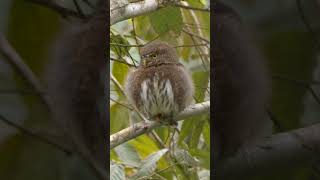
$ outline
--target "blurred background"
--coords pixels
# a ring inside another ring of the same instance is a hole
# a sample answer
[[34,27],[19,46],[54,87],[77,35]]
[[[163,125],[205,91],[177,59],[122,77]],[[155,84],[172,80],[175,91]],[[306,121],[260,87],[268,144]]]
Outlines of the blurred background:
[[[49,180],[90,179],[96,179],[85,163],[77,157],[64,152],[63,147],[58,147],[43,141],[43,138],[49,138],[55,141],[61,140],[59,132],[53,128],[50,114],[47,107],[43,102],[32,86],[26,81],[21,73],[10,62],[4,55],[1,49],[0,54],[0,173],[1,179],[8,180],[20,180],[24,179],[41,180],[45,179]],[[71,20],[63,19],[59,13],[29,1],[13,0],[0,0],[0,34],[4,35],[10,44],[21,57],[23,61],[33,72],[39,80],[42,85],[46,88],[46,73],[52,52],[53,43],[65,24],[71,23]],[[76,10],[72,0],[58,0],[57,4]],[[86,5],[82,2],[78,2],[85,12],[90,12]],[[37,134],[36,138],[31,136],[21,130]],[[13,122],[15,124],[8,124],[7,121]]]
[[[320,95],[320,56],[319,31],[320,23],[319,19],[320,15],[320,1],[316,0],[307,1],[305,0],[237,0],[224,0],[225,3],[236,9],[242,17],[244,22],[250,25],[255,31],[255,37],[268,60],[268,64],[272,81],[272,96],[271,105],[268,109],[270,114],[275,120],[271,122],[272,132],[274,133],[291,130],[320,122],[320,103],[319,99]],[[258,177],[255,179],[284,179],[307,180],[313,180],[320,179],[320,170],[319,157],[314,157],[315,162],[310,165],[301,164],[297,162],[298,169],[285,169],[273,170],[269,172],[270,176],[266,177]]]

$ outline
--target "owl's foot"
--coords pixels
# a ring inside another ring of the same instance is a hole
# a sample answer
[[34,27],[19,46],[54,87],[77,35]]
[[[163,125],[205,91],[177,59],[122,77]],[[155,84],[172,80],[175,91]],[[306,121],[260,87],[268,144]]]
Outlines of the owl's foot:
[[177,127],[178,124],[177,121],[176,121],[172,119],[172,120],[169,121],[169,125],[175,127]]
[[168,122],[169,127],[170,126],[177,127],[178,124],[177,121],[176,122],[173,118],[173,114],[171,114],[167,117],[166,122]]
[[156,121],[165,125],[167,125],[175,127],[179,124],[176,123],[178,122],[173,119],[173,115],[172,114],[168,116],[164,116],[163,114],[158,114],[151,119],[154,119]]
[[163,119],[162,114],[157,114],[154,118],[154,120],[158,122],[162,122],[162,117]]

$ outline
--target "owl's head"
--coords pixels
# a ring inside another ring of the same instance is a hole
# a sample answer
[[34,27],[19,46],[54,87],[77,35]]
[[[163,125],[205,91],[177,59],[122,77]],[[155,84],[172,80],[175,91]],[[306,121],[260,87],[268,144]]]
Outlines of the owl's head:
[[170,46],[168,43],[160,41],[154,41],[150,43],[141,48],[140,55],[141,53],[141,65],[144,66],[150,66],[168,62],[174,62],[172,63],[178,62],[178,58],[177,53],[174,47]]

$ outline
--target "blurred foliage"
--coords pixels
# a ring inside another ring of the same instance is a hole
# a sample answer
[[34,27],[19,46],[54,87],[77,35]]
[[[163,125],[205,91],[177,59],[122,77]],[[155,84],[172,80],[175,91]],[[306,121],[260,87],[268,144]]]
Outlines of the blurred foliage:
[[[86,163],[78,157],[66,154],[59,149],[41,141],[37,138],[26,135],[17,130],[12,133],[3,137],[2,132],[0,139],[0,169],[1,179],[14,180],[22,180],[26,179],[39,180],[75,179],[82,180],[96,178],[88,168]],[[6,21],[0,22],[1,23],[7,22],[4,29],[5,35],[12,46],[45,86],[46,72],[52,49],[55,40],[62,27],[61,18],[59,14],[47,8],[33,4],[27,1],[15,0],[11,1],[7,0],[9,9]],[[12,115],[4,112],[12,104],[7,104],[0,106],[1,114],[5,117],[21,126],[48,137],[53,138],[59,135],[57,130],[53,129],[51,117],[46,106],[40,101],[40,97],[36,96],[31,85],[22,78],[22,75],[16,72],[12,65],[10,68],[15,73],[9,74],[15,82],[4,83],[0,85],[2,91],[11,90],[11,94],[2,94],[0,97],[0,102],[7,98],[20,98],[19,104],[11,109]],[[1,123],[0,132],[13,128]],[[4,18],[6,14],[1,14],[6,7],[0,6],[0,13]],[[0,71],[3,68],[10,66],[0,66]],[[0,60],[6,62],[1,55]],[[18,120],[14,114],[20,115]],[[72,0],[67,2],[72,4]],[[20,113],[24,111],[28,113]],[[60,139],[53,139],[56,141]]]
[[[180,61],[189,70],[192,75],[195,87],[194,103],[197,103],[209,100],[209,79],[210,71],[207,65],[210,61],[210,56],[209,52],[210,44],[196,36],[200,36],[210,41],[210,13],[206,12],[193,11],[175,7],[169,6],[143,16],[141,16],[118,23],[110,27],[110,34],[111,42],[110,55],[112,59],[110,71],[123,87],[125,78],[130,69],[138,65],[140,60],[139,47],[134,45],[142,45],[150,41],[157,39],[167,42],[175,47],[180,57]],[[166,143],[166,148],[161,147],[153,137],[148,134],[142,135],[113,149],[110,154],[111,164],[110,169],[112,174],[111,179],[121,179],[125,175],[127,179],[148,179],[152,178],[159,179],[210,179],[210,126],[209,113],[197,116],[179,122],[178,128],[181,133],[174,135],[175,147],[169,146],[173,139],[167,140],[169,136],[171,137],[173,132],[167,127],[162,127],[155,130],[163,143]],[[110,81],[110,95],[113,99],[110,102],[110,133],[114,133],[133,124],[139,120],[139,117],[131,110],[130,105],[118,86]],[[206,1],[190,0],[186,2],[193,6],[203,8],[207,6]]]
[[[253,26],[256,30],[256,36],[259,43],[267,58],[270,72],[270,76],[272,76],[272,96],[270,109],[276,118],[276,121],[282,126],[280,130],[274,126],[273,133],[295,129],[310,124],[318,122],[320,116],[319,111],[320,105],[308,89],[308,85],[311,81],[320,79],[320,74],[314,72],[319,72],[320,67],[319,52],[320,48],[319,39],[319,30],[320,24],[318,20],[320,15],[319,11],[320,7],[319,1],[299,1],[287,1],[283,0],[279,1],[249,0],[225,0],[225,2],[236,9],[242,17],[245,22]],[[305,180],[320,179],[319,170],[320,164],[315,162],[311,164],[301,164],[297,161],[297,168],[293,169],[285,169],[271,170],[262,176],[258,176],[253,179],[262,180],[272,179],[277,180]],[[315,95],[320,96],[319,87],[314,85]],[[312,28],[310,33],[309,25]]]

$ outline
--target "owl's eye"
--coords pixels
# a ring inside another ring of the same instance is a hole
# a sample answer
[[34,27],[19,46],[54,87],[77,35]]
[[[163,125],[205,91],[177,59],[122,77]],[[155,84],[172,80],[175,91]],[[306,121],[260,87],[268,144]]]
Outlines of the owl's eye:
[[157,54],[152,54],[151,56],[152,58],[156,58],[157,56]]

